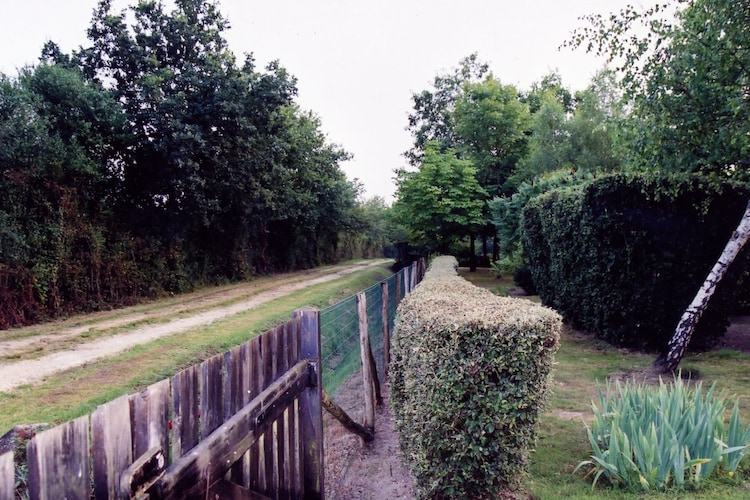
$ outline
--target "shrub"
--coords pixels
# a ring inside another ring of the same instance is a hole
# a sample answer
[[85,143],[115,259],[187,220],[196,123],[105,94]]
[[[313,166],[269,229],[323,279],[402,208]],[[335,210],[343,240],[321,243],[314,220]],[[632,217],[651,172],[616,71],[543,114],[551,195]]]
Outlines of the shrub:
[[730,403],[723,395],[716,395],[714,385],[704,395],[700,383],[691,391],[678,377],[672,384],[668,385],[661,380],[658,389],[627,381],[624,385],[617,382],[614,390],[609,383],[605,392],[599,389],[598,406],[593,404],[594,422],[587,428],[589,441],[593,450],[591,458],[580,463],[577,468],[590,466],[589,474],[594,476],[593,486],[602,476],[613,485],[631,490],[662,491],[669,489],[683,490],[687,484],[696,489],[719,468],[732,477],[748,448],[750,429],[740,427],[738,406],[736,400],[727,426],[724,419]]
[[[634,175],[616,174],[597,179],[589,183],[546,193],[529,201],[522,216],[522,241],[533,279],[543,303],[556,309],[573,325],[589,331],[616,345],[660,350],[664,349],[680,317],[701,285],[739,221],[750,195],[747,188],[725,183],[711,182],[698,176]],[[698,325],[691,347],[706,348],[725,332],[732,305],[735,285],[748,269],[748,254],[745,250],[730,268]]]
[[456,275],[456,260],[451,257],[439,257],[434,260],[423,281],[399,306],[396,320],[391,371],[391,397],[402,448],[424,498],[494,498],[503,489],[517,489],[527,468],[528,455],[534,443],[536,422],[546,394],[562,320],[555,312],[525,300],[494,296],[490,291],[475,287]]

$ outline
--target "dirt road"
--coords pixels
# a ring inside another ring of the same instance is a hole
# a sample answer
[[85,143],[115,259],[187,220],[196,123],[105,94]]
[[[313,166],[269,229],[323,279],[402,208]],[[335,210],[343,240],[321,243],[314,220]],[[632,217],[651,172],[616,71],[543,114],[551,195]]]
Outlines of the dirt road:
[[369,260],[347,265],[333,266],[278,276],[184,295],[172,300],[79,317],[69,320],[19,329],[0,331],[0,391],[9,391],[21,385],[38,383],[54,373],[85,364],[104,357],[116,354],[139,344],[147,343],[159,338],[206,326],[214,322],[242,312],[309,286],[330,281],[370,266],[381,264],[386,260]]

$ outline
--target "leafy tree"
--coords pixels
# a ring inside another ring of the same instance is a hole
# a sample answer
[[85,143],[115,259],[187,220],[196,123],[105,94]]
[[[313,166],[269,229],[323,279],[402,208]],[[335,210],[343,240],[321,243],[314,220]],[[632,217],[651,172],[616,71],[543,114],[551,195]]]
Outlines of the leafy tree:
[[437,141],[445,148],[456,148],[458,144],[454,123],[453,113],[458,97],[462,94],[464,85],[468,83],[481,81],[488,72],[488,64],[480,62],[478,55],[474,53],[462,59],[452,73],[436,76],[433,85],[435,90],[426,90],[412,95],[413,105],[413,110],[408,119],[408,128],[414,137],[414,146],[404,154],[414,167],[419,164],[423,152],[428,142]]
[[534,114],[538,111],[546,100],[553,99],[557,101],[562,107],[565,114],[572,112],[575,104],[574,97],[568,89],[563,84],[561,75],[557,72],[552,72],[543,77],[540,81],[533,83],[530,91],[521,94],[521,100],[527,104],[531,113]]
[[408,228],[410,241],[414,244],[430,251],[445,252],[453,240],[475,234],[485,223],[483,208],[487,193],[479,184],[476,178],[477,172],[471,161],[458,158],[452,148],[442,153],[439,142],[431,141],[425,144],[423,159],[417,171],[399,171],[397,178],[397,200],[393,207],[395,220]]
[[455,135],[458,140],[458,149],[467,157],[472,159],[478,172],[478,181],[486,190],[495,195],[508,191],[507,182],[520,157],[524,154],[526,147],[526,133],[530,124],[530,117],[528,107],[520,101],[518,91],[512,85],[503,85],[490,75],[482,82],[464,84],[463,91],[457,98],[453,115]]
[[615,73],[607,68],[595,74],[590,85],[585,90],[575,93],[575,109],[567,127],[570,139],[570,148],[571,162],[575,168],[590,171],[602,170],[611,171],[621,168],[625,154],[621,151],[625,124],[625,115],[623,109],[622,96],[617,83]]
[[[589,16],[587,25],[574,33],[569,46],[583,46],[618,62],[627,94],[631,98],[636,134],[632,149],[635,163],[642,166],[703,173],[743,180],[748,178],[750,143],[747,127],[750,117],[750,101],[747,90],[750,79],[750,0],[678,0],[674,3],[678,8],[672,20],[667,16],[670,4],[659,4],[643,12],[630,7],[608,17]],[[750,237],[750,202],[731,241],[681,319],[665,354],[656,361],[665,371],[674,371],[682,358],[696,324],[727,267]]]
[[15,81],[3,76],[0,82],[0,160],[3,166],[0,188],[4,192],[0,205],[0,270],[4,274],[0,323],[6,325],[37,320],[48,312],[73,309],[80,302],[101,302],[103,293],[100,280],[104,251],[104,227],[115,225],[110,211],[116,192],[116,167],[118,158],[111,146],[123,134],[124,120],[118,105],[108,94],[83,79],[77,71],[56,65],[43,64],[35,68],[24,68]]
[[[515,188],[523,181],[529,181],[545,173],[554,171],[571,166],[572,148],[568,119],[564,106],[553,92],[546,92],[539,96],[539,106],[531,119],[531,134],[528,140],[528,152],[519,162],[509,179],[509,183]],[[510,193],[504,193],[507,197]]]

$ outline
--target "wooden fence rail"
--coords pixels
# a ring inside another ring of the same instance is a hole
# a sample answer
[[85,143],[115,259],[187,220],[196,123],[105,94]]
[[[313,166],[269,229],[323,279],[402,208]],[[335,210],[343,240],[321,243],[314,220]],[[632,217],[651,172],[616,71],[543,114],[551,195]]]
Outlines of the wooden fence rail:
[[[320,312],[306,307],[295,312],[291,320],[220,355],[215,356],[148,387],[140,393],[120,397],[98,407],[93,413],[38,433],[28,443],[26,449],[28,495],[30,499],[191,498],[263,498],[288,499],[324,497]],[[13,451],[0,455],[0,500],[14,499],[15,468]],[[424,263],[422,259],[399,273],[397,295],[410,292],[424,273]]]

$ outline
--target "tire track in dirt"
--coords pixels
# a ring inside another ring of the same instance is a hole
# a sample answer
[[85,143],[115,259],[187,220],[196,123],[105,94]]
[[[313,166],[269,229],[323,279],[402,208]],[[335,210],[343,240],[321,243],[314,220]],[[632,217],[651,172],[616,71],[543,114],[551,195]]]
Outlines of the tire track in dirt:
[[[68,349],[55,352],[38,358],[15,361],[0,361],[0,392],[9,391],[18,386],[37,383],[56,373],[122,352],[134,346],[147,343],[163,337],[206,326],[216,321],[224,319],[296,291],[318,284],[328,282],[371,266],[381,264],[386,261],[378,260],[334,269],[331,273],[274,287],[232,305],[215,307],[186,317],[159,324],[141,326],[129,331],[78,344]],[[61,342],[104,325],[110,328],[123,326],[134,321],[134,317],[152,317],[144,313],[111,320],[72,328],[65,333],[52,335],[53,339],[49,339],[50,335],[11,340],[0,343],[0,356],[7,352],[3,348],[9,349],[23,342],[30,343],[35,341],[50,342]],[[221,296],[221,301],[226,301],[226,297]]]

